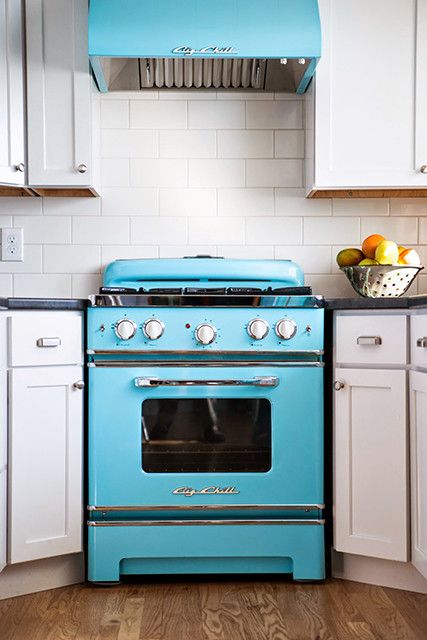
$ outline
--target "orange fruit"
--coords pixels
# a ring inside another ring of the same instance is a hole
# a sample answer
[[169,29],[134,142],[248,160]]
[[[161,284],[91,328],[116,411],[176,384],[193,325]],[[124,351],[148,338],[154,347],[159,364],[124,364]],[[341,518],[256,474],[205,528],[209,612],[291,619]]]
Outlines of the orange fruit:
[[337,255],[336,260],[340,267],[353,266],[357,265],[364,256],[360,249],[354,248],[349,248],[341,250]]
[[378,234],[374,234],[369,236],[363,241],[362,246],[362,251],[365,257],[375,259],[375,253],[378,246],[381,242],[385,240],[383,236]]

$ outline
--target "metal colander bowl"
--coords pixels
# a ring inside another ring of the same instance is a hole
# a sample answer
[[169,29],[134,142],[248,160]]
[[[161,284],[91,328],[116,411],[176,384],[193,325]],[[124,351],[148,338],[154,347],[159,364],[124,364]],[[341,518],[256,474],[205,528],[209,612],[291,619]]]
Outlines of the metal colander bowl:
[[383,297],[398,297],[404,295],[418,274],[424,268],[420,266],[396,265],[374,265],[370,266],[352,266],[342,267],[341,270],[345,273],[353,288],[358,294],[364,297],[376,298]]

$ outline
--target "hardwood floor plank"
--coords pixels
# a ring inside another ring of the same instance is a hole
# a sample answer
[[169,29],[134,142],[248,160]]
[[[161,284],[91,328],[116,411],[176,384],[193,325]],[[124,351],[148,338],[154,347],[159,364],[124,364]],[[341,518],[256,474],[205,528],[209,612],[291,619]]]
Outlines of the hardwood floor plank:
[[195,578],[186,582],[160,582],[146,580],[138,584],[129,584],[106,588],[78,585],[2,601],[0,605],[0,640],[427,640],[427,596],[333,579],[324,584],[298,584],[281,580],[226,580],[199,581]]
[[427,629],[422,636],[412,631],[411,627],[399,610],[388,597],[383,588],[351,582],[345,582],[344,588],[352,600],[359,609],[363,611],[363,616],[374,632],[376,640],[426,640]]

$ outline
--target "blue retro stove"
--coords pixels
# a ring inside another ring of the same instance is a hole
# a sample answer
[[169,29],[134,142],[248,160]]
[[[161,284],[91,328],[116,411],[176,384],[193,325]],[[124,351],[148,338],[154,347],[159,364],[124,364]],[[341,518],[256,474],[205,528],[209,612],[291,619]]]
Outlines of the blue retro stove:
[[115,582],[131,574],[236,573],[288,573],[298,580],[324,579],[323,465],[323,300],[305,287],[302,270],[292,261],[238,260],[198,257],[173,260],[120,260],[108,265],[99,295],[92,296],[88,313],[89,423],[88,579],[95,582]]

